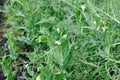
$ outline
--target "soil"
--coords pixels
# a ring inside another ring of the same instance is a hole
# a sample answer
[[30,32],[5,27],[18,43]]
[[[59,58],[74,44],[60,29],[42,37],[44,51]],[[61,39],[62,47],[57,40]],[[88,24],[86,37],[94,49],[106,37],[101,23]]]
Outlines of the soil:
[[[6,42],[8,40],[4,37],[3,36],[4,33],[2,29],[0,28],[0,49],[2,45],[3,46]],[[5,77],[2,70],[2,66],[0,64],[0,80],[5,80]],[[4,13],[2,12],[0,12],[0,27],[3,25],[3,21],[2,23],[4,17],[3,16]],[[0,0],[0,6],[3,6],[5,1],[6,0]]]
[[5,78],[2,70],[2,66],[0,64],[0,80],[5,80]]
[[3,6],[5,1],[6,0],[0,0],[0,6]]

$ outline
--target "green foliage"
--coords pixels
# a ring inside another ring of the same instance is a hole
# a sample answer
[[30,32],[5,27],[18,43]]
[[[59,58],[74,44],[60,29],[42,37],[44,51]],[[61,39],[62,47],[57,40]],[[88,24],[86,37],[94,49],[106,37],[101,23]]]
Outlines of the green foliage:
[[[120,22],[119,18],[120,14],[120,9],[119,11],[120,4],[118,0],[7,0],[5,7],[6,25],[11,27],[7,31],[6,36],[8,40],[7,45],[10,52],[8,57],[1,60],[3,68],[4,73],[8,80],[12,80],[17,75],[16,71],[22,74],[16,78],[21,80],[23,79],[30,80],[101,80],[103,79],[108,80],[110,79],[115,80],[119,80],[120,76],[119,65],[120,67],[120,35],[119,37],[120,31],[120,25],[119,27]],[[12,70],[13,67],[16,70]],[[21,64],[23,66],[18,66]]]

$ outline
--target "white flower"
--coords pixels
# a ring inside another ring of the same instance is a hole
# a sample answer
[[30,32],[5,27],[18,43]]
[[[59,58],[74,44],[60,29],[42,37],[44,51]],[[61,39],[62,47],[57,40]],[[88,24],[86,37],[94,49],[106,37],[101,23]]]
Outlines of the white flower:
[[40,80],[40,76],[38,76],[37,75],[36,80]]
[[61,74],[60,70],[59,72],[54,73],[56,74]]
[[58,28],[57,27],[57,32],[60,33],[60,29]]
[[28,64],[26,64],[25,66],[27,69],[28,65]]
[[96,21],[94,21],[93,24],[96,25]]
[[60,45],[61,45],[61,42],[59,41],[55,41],[55,44]]
[[107,30],[107,28],[109,27],[106,26],[102,27],[103,32]]
[[65,39],[67,38],[67,34],[66,34],[61,37]]
[[85,4],[83,4],[82,6],[81,4],[81,9],[84,11],[86,8]]

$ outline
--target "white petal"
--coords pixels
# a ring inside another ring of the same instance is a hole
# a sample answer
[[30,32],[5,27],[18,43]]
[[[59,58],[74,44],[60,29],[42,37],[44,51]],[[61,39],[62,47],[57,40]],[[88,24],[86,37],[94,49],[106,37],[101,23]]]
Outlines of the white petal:
[[81,7],[82,10],[85,10],[86,8],[85,4],[84,3]]
[[65,35],[63,35],[62,38],[66,39],[67,38],[67,34]]
[[60,33],[60,29],[58,28],[57,27],[57,32]]
[[60,45],[61,45],[61,42],[59,41],[55,41],[55,44]]

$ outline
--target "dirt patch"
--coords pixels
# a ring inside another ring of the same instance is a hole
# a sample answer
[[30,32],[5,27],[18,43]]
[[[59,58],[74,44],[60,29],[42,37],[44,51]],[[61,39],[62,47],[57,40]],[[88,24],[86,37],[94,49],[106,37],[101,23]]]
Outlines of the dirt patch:
[[[6,42],[7,40],[4,36],[3,38],[4,33],[2,29],[1,28],[2,24],[3,26],[3,22],[4,16],[3,18],[4,13],[2,12],[0,12],[0,49],[2,45],[3,46]],[[5,80],[5,77],[2,70],[2,65],[0,65],[0,80]],[[6,0],[0,0],[0,6],[3,6],[5,1]]]
[[0,80],[5,80],[5,78],[2,70],[2,66],[0,64]]
[[5,2],[5,0],[0,0],[0,6],[3,6]]

